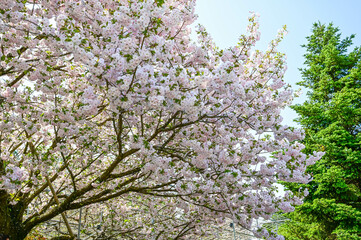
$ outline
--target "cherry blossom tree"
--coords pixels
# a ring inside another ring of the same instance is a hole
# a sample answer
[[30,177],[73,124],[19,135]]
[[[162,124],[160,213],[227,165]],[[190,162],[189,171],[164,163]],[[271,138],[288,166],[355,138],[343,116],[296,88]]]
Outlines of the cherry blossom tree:
[[[299,204],[306,191],[278,193],[275,184],[278,180],[293,182],[308,182],[310,177],[304,173],[306,167],[321,157],[321,152],[308,157],[300,151],[305,147],[296,140],[302,138],[302,131],[283,125],[280,111],[292,102],[293,90],[282,80],[286,67],[284,54],[277,51],[277,46],[283,37],[286,29],[281,30],[265,51],[253,50],[260,37],[257,16],[253,14],[249,17],[248,35],[241,35],[237,46],[224,50],[218,49],[202,25],[197,28],[198,43],[190,39],[191,25],[197,17],[194,13],[195,0],[13,0],[0,0],[0,231],[9,234],[13,240],[23,239],[33,230],[40,229],[54,219],[67,219],[66,213],[82,208],[90,213],[84,217],[83,224],[91,229],[97,220],[94,213],[104,212],[103,224],[121,239],[192,239],[207,233],[210,226],[230,219],[239,225],[269,239],[280,238],[260,229],[254,229],[252,222],[256,219],[267,219],[276,211],[293,211],[293,204]],[[56,239],[72,239],[76,235],[74,227],[67,223],[67,233]]]

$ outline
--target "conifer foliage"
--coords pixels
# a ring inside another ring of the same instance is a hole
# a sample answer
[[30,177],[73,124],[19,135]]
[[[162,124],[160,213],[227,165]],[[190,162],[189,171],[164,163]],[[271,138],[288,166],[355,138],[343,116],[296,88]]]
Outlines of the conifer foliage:
[[[312,35],[307,38],[308,42],[303,46],[306,50],[305,59],[305,68],[301,69],[303,80],[298,84],[309,89],[308,100],[304,103],[292,107],[299,115],[298,122],[305,130],[305,138],[303,142],[306,146],[304,152],[309,153],[315,151],[322,151],[326,152],[321,160],[306,169],[313,177],[312,182],[301,186],[308,188],[310,193],[305,200],[304,204],[296,208],[295,212],[289,215],[293,220],[282,227],[280,232],[290,239],[361,239],[361,233],[361,59],[361,51],[359,47],[349,50],[352,45],[354,35],[342,39],[338,28],[331,24],[327,25],[315,23],[312,29]],[[295,192],[301,185],[284,184]]]

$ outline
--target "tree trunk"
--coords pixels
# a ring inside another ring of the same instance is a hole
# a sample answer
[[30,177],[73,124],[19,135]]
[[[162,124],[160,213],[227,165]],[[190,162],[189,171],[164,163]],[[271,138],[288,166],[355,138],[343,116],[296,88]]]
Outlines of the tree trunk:
[[0,233],[6,234],[9,235],[11,240],[23,240],[27,236],[28,232],[26,232],[23,225],[21,220],[22,220],[16,207],[12,205],[9,204],[9,194],[5,191],[7,190],[0,190]]
[[[0,233],[9,235],[11,240],[21,240],[25,239],[25,238],[28,233],[24,228],[22,221],[22,216],[23,212],[19,211],[22,206],[19,201],[18,206],[14,206],[10,204],[10,196],[8,192],[4,189],[0,189]],[[0,159],[0,179],[5,173],[5,168],[4,163],[2,159]]]
[[0,190],[0,233],[9,234],[10,232],[10,223],[11,221],[10,214],[8,206],[8,193],[4,190]]
[[[9,196],[6,190],[1,190],[0,188],[0,235],[1,233],[5,234],[9,234],[10,232],[10,223],[11,221],[10,214],[8,206],[8,200]],[[5,169],[3,160],[0,157],[0,180],[2,176],[5,175]],[[1,150],[0,148],[0,152],[1,154]]]

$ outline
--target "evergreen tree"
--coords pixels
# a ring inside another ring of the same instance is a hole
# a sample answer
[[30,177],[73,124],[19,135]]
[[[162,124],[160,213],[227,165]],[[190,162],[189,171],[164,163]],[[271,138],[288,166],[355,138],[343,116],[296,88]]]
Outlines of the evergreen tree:
[[326,153],[321,160],[308,167],[307,171],[313,175],[313,181],[307,184],[283,184],[290,190],[297,192],[300,187],[309,189],[309,194],[303,205],[297,207],[295,212],[287,216],[292,219],[278,230],[288,239],[361,239],[361,233],[361,60],[361,52],[359,46],[349,51],[354,34],[342,40],[338,28],[331,24],[327,25],[315,23],[312,29],[312,35],[307,37],[308,43],[302,46],[306,49],[305,60],[305,68],[301,69],[303,80],[298,84],[308,89],[308,99],[305,103],[292,106],[300,117],[296,120],[305,130],[304,148],[305,153],[322,150]]

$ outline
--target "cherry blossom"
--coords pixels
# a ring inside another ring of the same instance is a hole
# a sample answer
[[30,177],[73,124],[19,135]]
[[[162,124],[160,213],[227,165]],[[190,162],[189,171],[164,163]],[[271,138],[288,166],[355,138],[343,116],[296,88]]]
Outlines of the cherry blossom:
[[[302,151],[304,146],[297,141],[303,137],[302,131],[283,125],[280,111],[293,102],[294,92],[283,80],[286,67],[285,55],[276,50],[286,31],[283,27],[265,51],[255,50],[254,46],[260,38],[258,15],[250,14],[247,34],[241,36],[236,47],[220,50],[202,25],[197,27],[197,43],[190,38],[191,25],[195,20],[195,0],[178,0],[156,1],[127,0],[17,1],[0,0],[0,150],[0,205],[5,215],[0,221],[0,230],[10,234],[12,239],[24,239],[33,229],[51,235],[46,226],[63,214],[83,209],[86,213],[82,218],[85,234],[95,234],[93,226],[98,224],[103,234],[115,234],[123,239],[199,239],[203,236],[212,237],[212,226],[230,219],[236,224],[266,238],[282,239],[273,233],[255,227],[253,223],[258,219],[269,219],[275,211],[293,211],[293,206],[301,203],[306,190],[300,190],[299,194],[277,193],[276,181],[307,182],[311,179],[304,169],[322,157],[322,152],[307,156]],[[14,229],[5,224],[11,220],[18,228]],[[75,233],[68,229],[68,235],[73,238]],[[103,219],[96,218],[102,213]]]

